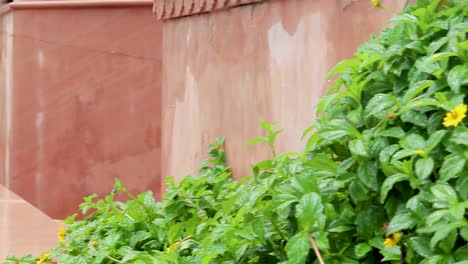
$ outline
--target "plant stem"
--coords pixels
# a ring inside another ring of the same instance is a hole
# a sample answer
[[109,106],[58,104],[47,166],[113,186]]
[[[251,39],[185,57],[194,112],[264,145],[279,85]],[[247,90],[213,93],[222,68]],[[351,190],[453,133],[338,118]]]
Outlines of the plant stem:
[[319,250],[313,237],[310,233],[307,233],[308,235],[309,240],[313,248],[318,260],[320,264],[325,264],[325,262],[324,262]]
[[147,208],[143,202],[142,202],[136,197],[126,189],[121,190],[126,194],[132,199],[136,201],[136,202],[140,204],[150,217],[151,215],[152,217],[152,212]]
[[105,255],[105,256],[115,262],[120,263],[125,263],[112,257],[108,255]]

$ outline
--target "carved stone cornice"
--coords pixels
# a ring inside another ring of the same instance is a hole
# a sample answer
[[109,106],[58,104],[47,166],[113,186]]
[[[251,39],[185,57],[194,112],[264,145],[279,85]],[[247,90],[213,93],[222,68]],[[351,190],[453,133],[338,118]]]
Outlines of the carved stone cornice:
[[266,0],[155,0],[153,8],[154,13],[158,19],[169,19],[193,15],[197,14],[206,13],[228,9],[236,6],[265,1]]

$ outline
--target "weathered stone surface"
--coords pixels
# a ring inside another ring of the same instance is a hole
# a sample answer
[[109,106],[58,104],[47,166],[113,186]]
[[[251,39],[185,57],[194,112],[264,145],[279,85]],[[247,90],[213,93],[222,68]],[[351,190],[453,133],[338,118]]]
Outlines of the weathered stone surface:
[[0,62],[0,182],[52,217],[60,219],[77,210],[82,197],[94,193],[105,194],[112,189],[114,178],[120,178],[131,191],[136,192],[152,189],[158,194],[160,186],[161,104],[162,22],[152,17],[151,7],[115,8],[51,9],[15,9],[0,17],[0,52],[2,56]]
[[[367,40],[370,33],[377,33],[393,14],[372,7],[370,1],[360,0],[323,1],[307,0],[272,0],[199,15],[165,20],[163,36],[163,134],[162,157],[163,175],[175,175],[177,179],[196,171],[200,161],[206,157],[206,146],[218,136],[225,136],[228,161],[236,178],[251,174],[251,164],[272,156],[266,146],[246,146],[247,141],[264,133],[258,123],[263,120],[279,122],[279,126],[286,130],[278,138],[278,152],[289,151],[300,151],[305,143],[301,138],[303,130],[313,123],[314,115],[314,104],[327,88],[329,84],[325,78],[326,73],[340,60],[351,57],[359,44]],[[406,1],[385,1],[392,8],[398,9]],[[200,6],[203,0],[193,0],[195,6]]]

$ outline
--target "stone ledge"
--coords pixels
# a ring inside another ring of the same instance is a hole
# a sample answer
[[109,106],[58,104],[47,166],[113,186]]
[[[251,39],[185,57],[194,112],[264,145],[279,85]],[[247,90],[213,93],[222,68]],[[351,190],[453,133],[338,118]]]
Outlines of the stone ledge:
[[153,8],[153,12],[158,19],[163,19],[163,20],[176,18],[211,12],[223,10],[242,5],[258,2],[262,2],[267,0],[155,0]]

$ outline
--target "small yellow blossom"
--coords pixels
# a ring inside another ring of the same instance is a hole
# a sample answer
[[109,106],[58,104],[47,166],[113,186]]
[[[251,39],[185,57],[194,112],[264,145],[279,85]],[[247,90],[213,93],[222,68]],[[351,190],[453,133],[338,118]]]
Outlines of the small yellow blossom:
[[385,247],[390,248],[396,246],[394,245],[398,245],[397,244],[396,240],[391,237],[389,237],[385,239],[384,242]]
[[467,105],[466,105],[462,103],[462,104],[457,105],[452,111],[446,113],[446,115],[443,120],[443,125],[446,127],[453,126],[455,127],[465,118],[467,110]]
[[97,246],[97,241],[92,241],[91,244],[94,248],[95,247]]
[[414,151],[414,154],[418,155],[422,155],[425,154],[425,151],[420,149],[418,149]]
[[45,262],[43,261],[45,261],[49,258],[50,252],[48,252],[44,254],[38,259],[40,260],[37,260],[36,264],[41,264]]
[[400,242],[402,237],[403,237],[403,233],[401,232],[395,232],[397,233],[393,233],[392,236],[388,237],[384,240],[384,243],[385,247],[390,248],[395,246]]
[[372,5],[375,7],[380,7],[381,5],[381,4],[380,0],[371,0]]
[[58,240],[61,242],[65,240],[65,236],[66,236],[65,232],[65,228],[62,226],[60,226],[59,229],[58,236]]

